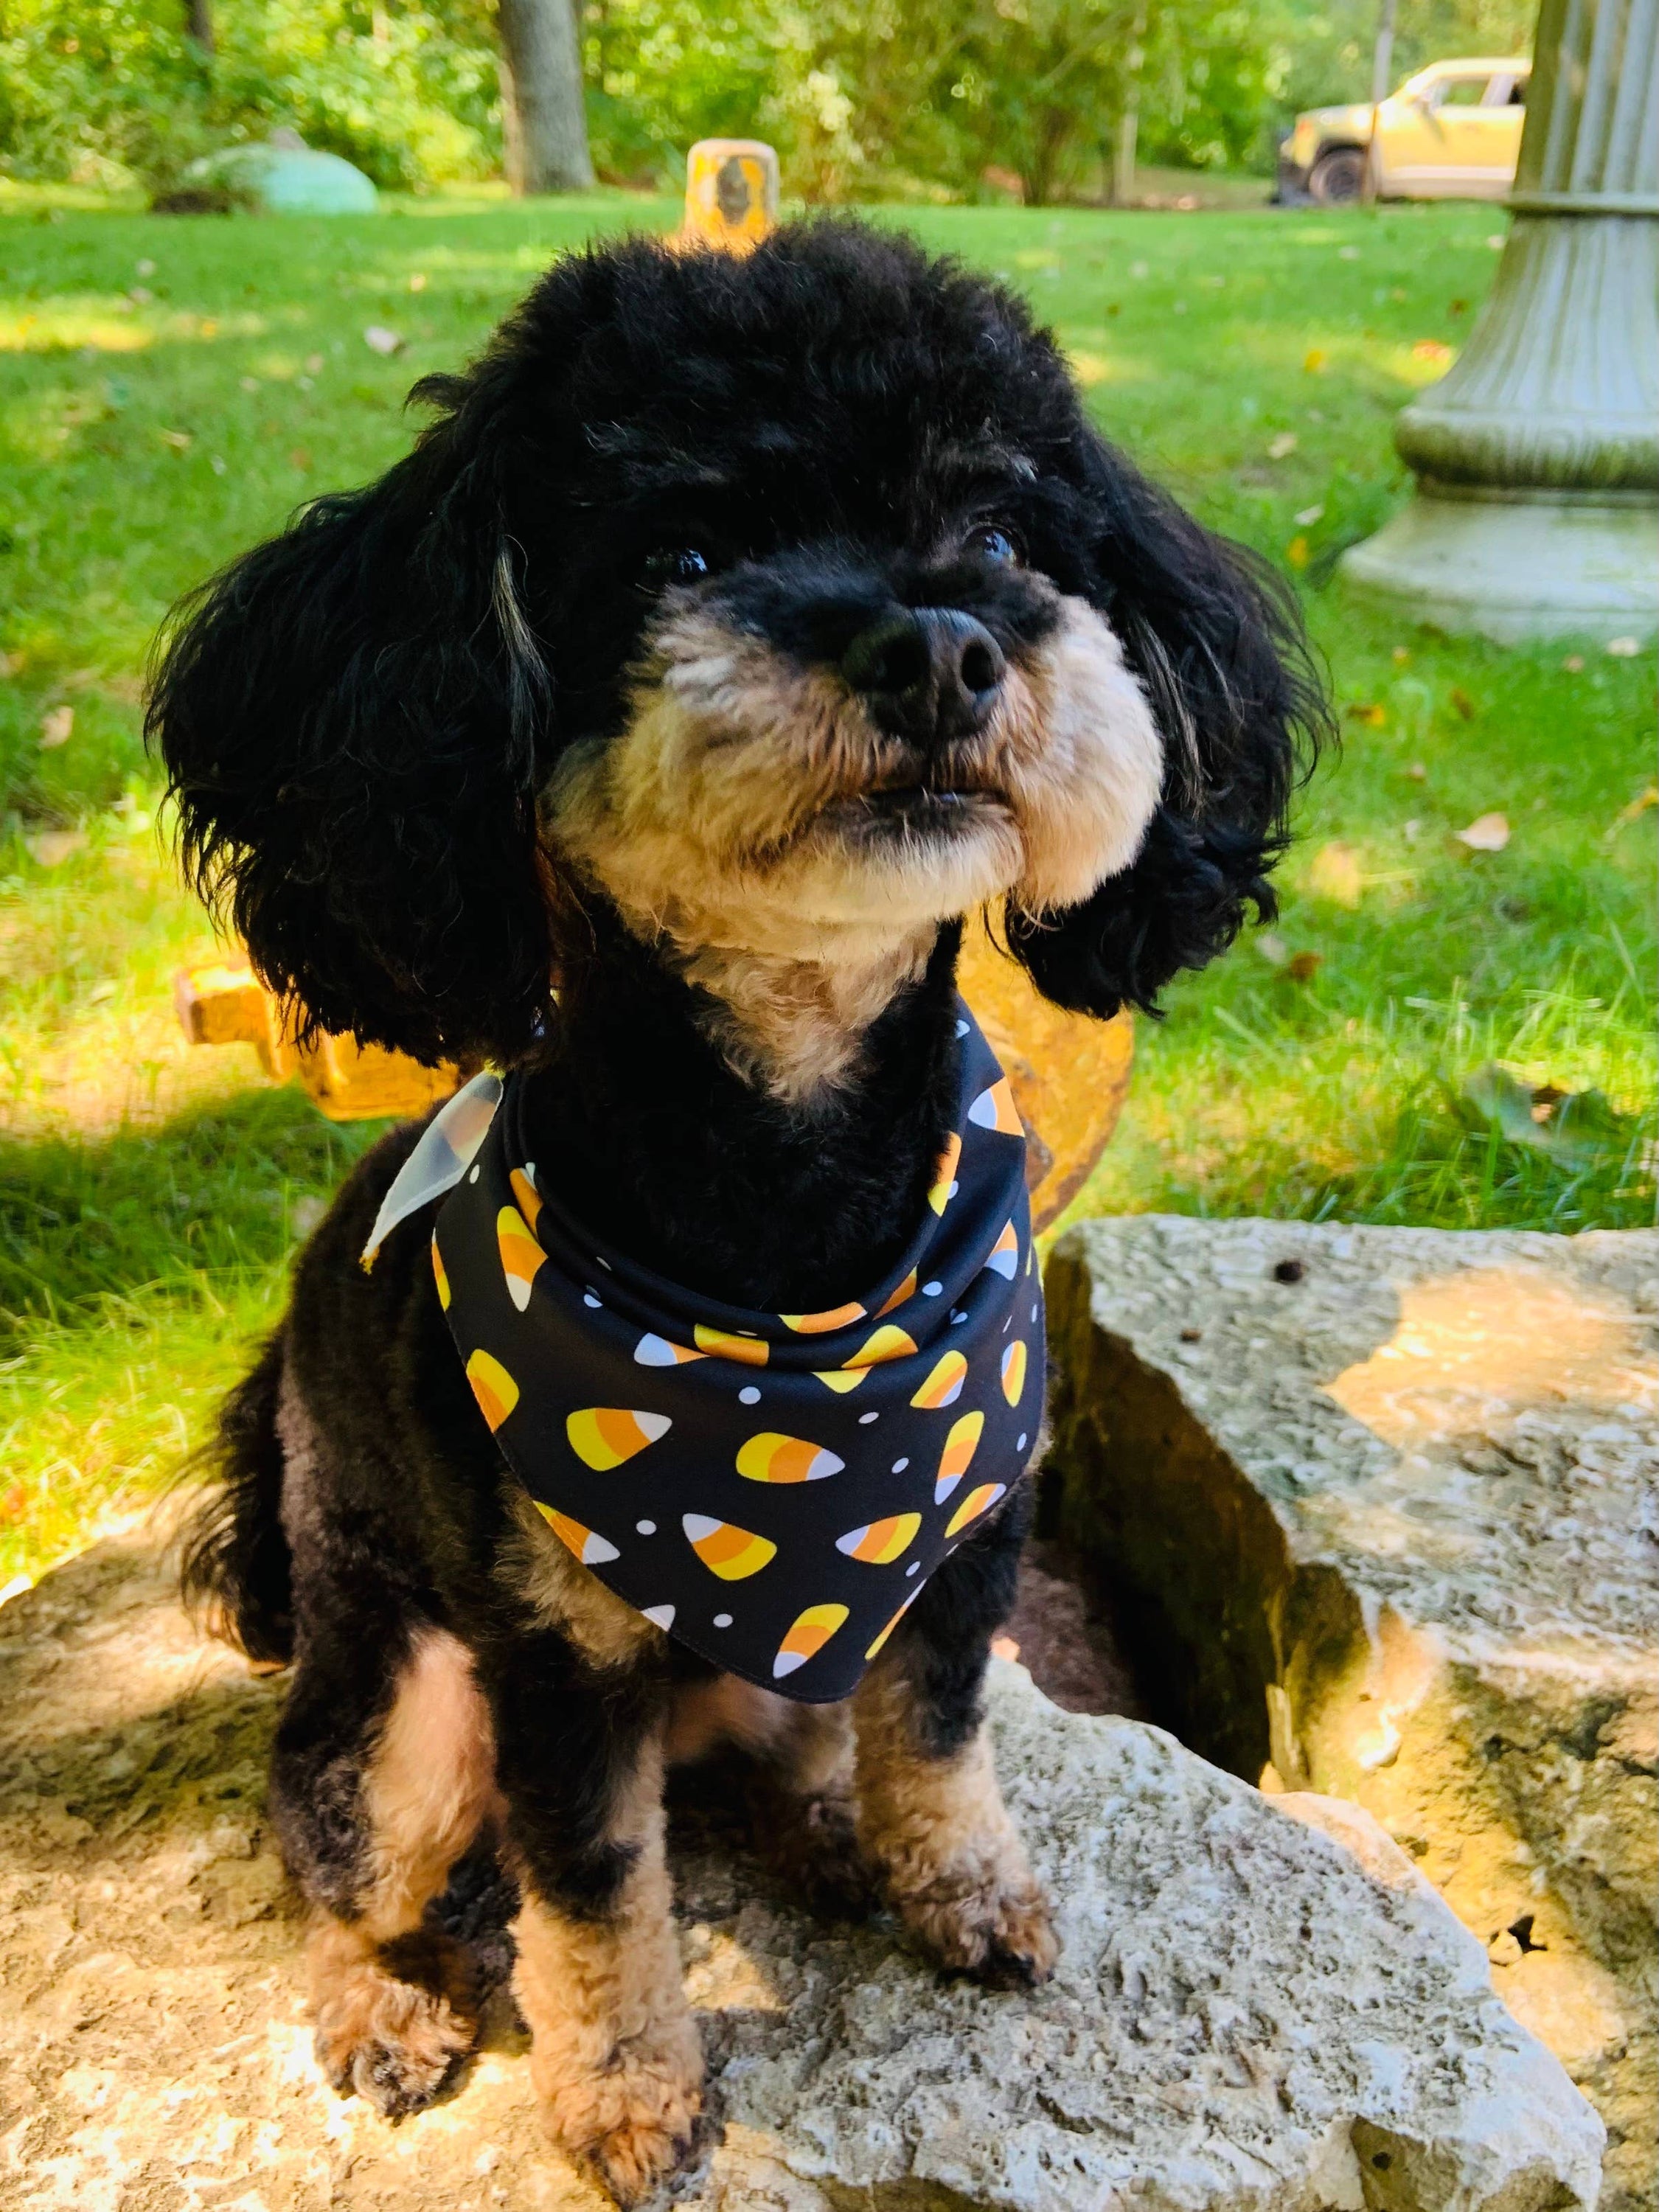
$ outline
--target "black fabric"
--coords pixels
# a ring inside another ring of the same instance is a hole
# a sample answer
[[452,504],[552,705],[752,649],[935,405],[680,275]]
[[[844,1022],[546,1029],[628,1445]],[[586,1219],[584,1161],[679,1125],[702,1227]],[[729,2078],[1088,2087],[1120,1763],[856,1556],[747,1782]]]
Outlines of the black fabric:
[[1006,1079],[966,1006],[958,1006],[958,1113],[921,1221],[900,1264],[861,1299],[829,1313],[785,1316],[730,1308],[684,1290],[594,1243],[562,1210],[541,1197],[519,1138],[520,1080],[511,1078],[477,1159],[440,1209],[433,1243],[439,1295],[476,1396],[505,1456],[558,1536],[605,1583],[677,1639],[721,1668],[806,1703],[844,1698],[931,1573],[1018,1480],[1039,1424],[1043,1382],[1042,1307],[1024,1185],[1024,1138]]

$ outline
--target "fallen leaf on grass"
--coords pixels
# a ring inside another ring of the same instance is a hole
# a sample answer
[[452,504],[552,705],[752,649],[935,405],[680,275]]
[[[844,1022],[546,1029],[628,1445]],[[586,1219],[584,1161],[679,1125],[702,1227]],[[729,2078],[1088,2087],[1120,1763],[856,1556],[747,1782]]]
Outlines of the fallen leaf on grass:
[[1411,349],[1413,358],[1435,366],[1443,366],[1449,363],[1453,356],[1453,348],[1443,342],[1425,339],[1416,342]]
[[1310,348],[1304,356],[1304,372],[1311,374],[1322,373],[1328,365],[1328,356],[1325,349],[1319,348]]
[[1620,811],[1604,835],[1603,843],[1610,842],[1621,830],[1638,819],[1647,811],[1659,805],[1659,786],[1650,785]]
[[76,713],[72,706],[64,704],[51,709],[41,719],[39,744],[41,750],[57,749],[67,742],[73,732]]
[[303,447],[296,447],[290,452],[288,457],[289,465],[300,472],[307,472],[313,465],[313,458],[309,450]]
[[164,428],[160,434],[163,442],[176,452],[181,453],[188,450],[193,441],[193,434],[186,431]]
[[1464,1080],[1459,1096],[1464,1118],[1472,1126],[1495,1129],[1506,1141],[1542,1152],[1567,1167],[1583,1167],[1628,1149],[1634,1118],[1617,1112],[1598,1088],[1574,1093],[1552,1085],[1531,1085],[1497,1062],[1488,1062]]
[[1426,781],[1428,773],[1425,764],[1420,762],[1413,762],[1408,765],[1405,771],[1407,780],[1420,783]]
[[42,831],[24,838],[25,848],[38,865],[43,867],[55,867],[86,846],[87,836],[83,830],[57,830]]
[[1299,570],[1306,567],[1310,558],[1309,541],[1304,535],[1298,534],[1289,542],[1286,548],[1286,560],[1291,567]]
[[313,377],[320,374],[325,365],[324,356],[319,353],[313,352],[307,356],[304,366],[307,374]]
[[1305,950],[1295,953],[1288,962],[1285,971],[1295,982],[1303,983],[1310,981],[1323,963],[1323,956],[1316,951]]
[[1296,451],[1298,442],[1296,434],[1285,432],[1276,435],[1270,442],[1267,449],[1268,459],[1277,461],[1285,459]]
[[1375,702],[1353,702],[1345,709],[1345,719],[1374,727],[1381,727],[1386,726],[1387,712],[1383,704]]
[[1397,645],[1392,648],[1391,657],[1395,665],[1403,666],[1409,663],[1411,657],[1410,649],[1403,646]]
[[1491,811],[1480,816],[1463,829],[1454,833],[1455,840],[1472,852],[1498,852],[1504,849],[1510,839],[1510,829],[1506,816],[1500,811]]
[[1324,845],[1314,856],[1307,878],[1307,888],[1314,896],[1322,897],[1351,909],[1359,906],[1363,884],[1358,851],[1343,841],[1332,841]]
[[1620,636],[1607,641],[1606,652],[1610,657],[1623,658],[1632,658],[1637,656],[1640,650],[1639,640],[1634,636]]
[[21,673],[24,665],[23,654],[0,652],[0,680],[7,680]]
[[404,349],[405,341],[395,332],[381,325],[369,325],[363,331],[364,343],[378,355],[387,357],[393,356]]
[[423,271],[415,271],[410,274],[408,280],[408,289],[412,293],[422,292],[427,287],[428,281],[428,274]]
[[1583,672],[1585,665],[1583,656],[1576,653],[1566,656],[1562,665],[1565,672],[1576,674]]
[[1477,711],[1475,703],[1468,692],[1460,686],[1453,686],[1449,695],[1451,704],[1461,717],[1466,720],[1473,720]]
[[1293,519],[1299,526],[1310,527],[1318,523],[1323,517],[1325,510],[1322,503],[1316,503],[1296,513]]

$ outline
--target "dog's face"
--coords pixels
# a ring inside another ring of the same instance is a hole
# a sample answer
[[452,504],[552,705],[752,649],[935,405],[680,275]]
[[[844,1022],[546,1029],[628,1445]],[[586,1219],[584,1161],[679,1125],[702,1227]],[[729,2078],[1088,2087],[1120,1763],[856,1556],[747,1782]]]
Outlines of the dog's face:
[[223,883],[256,962],[325,1023],[418,1052],[521,1053],[544,1009],[553,967],[579,956],[564,918],[596,892],[683,957],[707,948],[796,962],[878,955],[985,903],[1003,902],[1011,942],[1050,996],[1103,1013],[1210,955],[1233,933],[1281,834],[1295,725],[1315,711],[1297,671],[1294,622],[1262,579],[1145,483],[1089,427],[1056,350],[1009,295],[901,242],[846,224],[787,230],[744,262],[633,243],[556,265],[467,375],[423,387],[442,417],[380,485],[331,501],[222,577],[173,645],[151,708],[195,859]]
[[1160,792],[1164,750],[1150,706],[1105,616],[1054,580],[1027,457],[987,434],[970,444],[928,435],[913,453],[890,453],[874,421],[864,426],[873,466],[847,461],[834,426],[805,421],[797,429],[791,482],[777,483],[775,466],[733,475],[719,498],[688,484],[672,532],[638,557],[631,587],[648,600],[617,714],[566,743],[542,801],[544,834],[641,926],[663,930],[685,951],[711,944],[799,959],[835,957],[837,946],[914,932],[1006,895],[1031,914],[1078,903],[1134,859]]

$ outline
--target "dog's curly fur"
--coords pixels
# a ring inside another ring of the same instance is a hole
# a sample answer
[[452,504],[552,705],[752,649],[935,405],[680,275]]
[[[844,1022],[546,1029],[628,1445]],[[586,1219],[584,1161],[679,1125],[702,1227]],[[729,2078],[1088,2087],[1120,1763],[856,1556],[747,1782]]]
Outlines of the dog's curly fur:
[[[366,489],[324,498],[185,607],[157,668],[150,711],[196,881],[312,1022],[415,1054],[520,1067],[539,1170],[595,1233],[708,1296],[771,1311],[830,1308],[879,1276],[912,1234],[951,1110],[954,968],[963,913],[1000,908],[1007,945],[1052,1000],[1103,1017],[1214,956],[1271,896],[1294,774],[1326,720],[1290,599],[1259,565],[1193,523],[1090,428],[1054,345],[1009,294],[902,240],[843,222],[789,228],[741,263],[635,240],[567,258],[544,276],[469,372],[416,388],[437,415],[407,458]],[[668,1926],[659,1792],[664,1762],[732,1734],[777,1771],[807,1836],[861,1857],[916,1939],[949,1964],[1001,1979],[1040,1979],[1054,1955],[1046,1914],[991,1775],[979,1698],[988,1638],[1010,1603],[1028,1485],[931,1580],[845,1712],[812,1715],[715,1676],[586,1575],[526,1509],[466,1388],[431,1285],[425,1214],[393,1232],[371,1275],[356,1264],[376,1209],[416,1133],[401,1129],[365,1158],[300,1260],[289,1314],[222,1417],[219,1490],[193,1532],[185,1581],[253,1657],[294,1663],[271,1786],[285,1856],[315,1909],[314,1993],[331,2077],[398,2111],[428,2097],[472,2031],[467,1974],[422,1915],[454,1856],[492,1828],[520,1887],[519,1986],[550,2124],[628,2200],[650,2191],[686,2154],[701,2074]]]

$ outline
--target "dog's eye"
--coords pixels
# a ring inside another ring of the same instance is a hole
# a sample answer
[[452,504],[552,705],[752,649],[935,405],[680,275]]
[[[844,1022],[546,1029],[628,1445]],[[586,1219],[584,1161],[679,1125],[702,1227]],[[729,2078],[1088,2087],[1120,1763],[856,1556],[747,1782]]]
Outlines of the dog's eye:
[[964,542],[964,551],[995,563],[1014,565],[1019,562],[1021,553],[1012,537],[1006,530],[996,526],[981,526],[970,532]]
[[641,580],[647,589],[658,590],[695,584],[710,573],[711,563],[706,554],[693,545],[655,547],[646,556],[640,567]]

